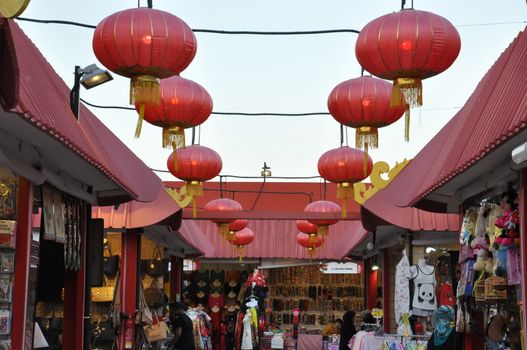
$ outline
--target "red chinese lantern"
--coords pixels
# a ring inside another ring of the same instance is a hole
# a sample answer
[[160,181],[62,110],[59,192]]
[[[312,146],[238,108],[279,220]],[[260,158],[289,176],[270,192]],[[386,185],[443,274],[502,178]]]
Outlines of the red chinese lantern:
[[[305,207],[304,211],[314,213],[337,213],[341,212],[341,207],[337,204],[333,202],[324,200],[320,200],[318,201],[312,202]],[[329,226],[337,223],[340,220],[336,218],[334,219],[308,219],[307,221],[313,224],[318,226],[318,234],[325,236],[328,232],[328,228]]]
[[378,128],[390,125],[399,119],[404,113],[404,106],[391,106],[392,85],[384,80],[368,76],[362,76],[357,78],[348,80],[341,83],[333,89],[328,98],[328,108],[331,114],[339,123],[356,129],[355,148],[364,149],[367,155],[369,147],[374,148],[378,148]]
[[228,225],[228,229],[229,231],[227,237],[227,241],[232,242],[235,238],[235,236],[236,232],[240,231],[247,227],[248,221],[249,220],[242,219],[238,219]]
[[297,228],[299,231],[308,235],[312,241],[315,241],[317,236],[318,228],[317,226],[311,223],[306,220],[297,220],[296,222]]
[[[218,153],[211,149],[200,145],[192,145],[185,148],[174,151],[169,157],[167,161],[167,167],[171,174],[180,179],[186,182],[186,194],[193,197],[193,216],[196,217],[196,197],[203,195],[202,182],[210,180],[220,174],[222,167],[222,160]],[[177,153],[177,160],[174,159],[176,151]]]
[[[327,151],[319,158],[318,165],[319,174],[326,180],[338,184],[337,191],[337,198],[342,199],[342,216],[347,218],[347,200],[354,197],[354,191],[353,184],[361,181],[369,176],[373,168],[373,164],[372,159],[361,150],[345,146]],[[367,161],[363,162],[365,158]]]
[[131,78],[130,104],[139,104],[139,120],[136,132],[137,137],[140,132],[142,119],[146,103],[159,104],[159,79],[165,78],[179,74],[190,64],[196,54],[197,46],[196,39],[190,27],[183,21],[177,17],[167,12],[149,8],[134,8],[115,13],[102,20],[97,26],[94,33],[92,44],[94,52],[99,61],[108,69],[117,74]]
[[[214,213],[222,214],[225,213],[234,213],[242,211],[243,209],[240,203],[234,200],[226,198],[219,198],[221,199],[216,199],[209,202],[205,205],[204,210],[208,212],[209,214],[214,215]],[[212,219],[212,221],[217,224],[219,233],[224,236],[229,233],[230,224],[238,220],[230,217],[228,218],[224,218]]]
[[[162,147],[176,149],[185,147],[185,136],[184,129],[194,127],[201,124],[207,120],[211,113],[213,108],[213,104],[212,99],[208,92],[199,84],[179,76],[174,76],[160,81],[160,101],[158,105],[150,104],[146,104],[144,111],[144,120],[156,126],[163,128],[162,135]],[[140,111],[141,105],[136,102],[136,110]]]
[[310,259],[314,256],[316,248],[318,248],[322,246],[324,242],[324,238],[321,236],[316,236],[314,240],[312,239],[310,235],[302,232],[299,232],[296,238],[298,244],[305,248],[307,248]]
[[398,12],[388,14],[375,19],[367,24],[360,32],[356,44],[355,50],[357,59],[362,67],[372,74],[384,79],[393,80],[392,104],[396,106],[407,105],[407,125],[405,129],[405,140],[409,138],[409,117],[408,108],[422,105],[422,80],[436,75],[444,71],[452,65],[459,53],[461,44],[459,34],[453,25],[446,19],[433,13],[411,9],[404,9]]
[[249,228],[245,228],[241,230],[237,232],[236,232],[234,240],[230,242],[233,244],[237,247],[238,256],[240,261],[243,261],[243,254],[244,246],[248,245],[249,244],[254,241],[255,236],[254,232],[250,229]]

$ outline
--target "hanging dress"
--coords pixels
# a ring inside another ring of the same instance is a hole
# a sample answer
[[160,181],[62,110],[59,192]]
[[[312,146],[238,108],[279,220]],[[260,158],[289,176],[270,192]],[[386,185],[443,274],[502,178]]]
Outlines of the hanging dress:
[[243,319],[243,332],[241,348],[243,350],[252,350],[253,348],[253,343],[251,314],[250,313],[246,313]]
[[405,334],[404,330],[405,326],[403,318],[403,313],[408,313],[410,308],[410,303],[409,282],[407,277],[409,273],[410,267],[410,263],[408,258],[405,253],[396,267],[395,282],[395,301],[397,301],[395,304],[395,320],[398,326],[398,334]]

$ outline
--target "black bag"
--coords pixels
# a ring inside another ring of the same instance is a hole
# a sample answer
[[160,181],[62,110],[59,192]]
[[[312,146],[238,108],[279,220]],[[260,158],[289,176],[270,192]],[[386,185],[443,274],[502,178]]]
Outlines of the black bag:
[[119,263],[120,259],[119,255],[112,255],[111,248],[108,244],[105,248],[105,250],[107,249],[109,253],[109,256],[105,256],[103,262],[103,272],[107,277],[111,278],[115,277],[119,269]]
[[60,345],[59,337],[62,332],[62,317],[56,316],[54,310],[53,305],[51,302],[50,305],[51,317],[37,317],[36,320],[45,338],[49,345],[49,349],[59,349]]
[[162,291],[157,285],[157,279],[154,279],[151,284],[150,287],[144,289],[144,297],[146,302],[149,307],[154,308],[160,307],[163,306],[164,302],[164,296]]
[[99,320],[98,322],[91,324],[90,336],[93,338],[93,344],[95,345],[101,343],[106,343],[113,342],[117,335],[117,329],[113,327],[113,321],[109,319],[103,321]]
[[142,260],[142,267],[144,272],[148,275],[155,277],[162,276],[168,272],[168,268],[169,260],[161,257],[161,252],[158,244],[154,249],[153,255],[153,259],[146,259]]

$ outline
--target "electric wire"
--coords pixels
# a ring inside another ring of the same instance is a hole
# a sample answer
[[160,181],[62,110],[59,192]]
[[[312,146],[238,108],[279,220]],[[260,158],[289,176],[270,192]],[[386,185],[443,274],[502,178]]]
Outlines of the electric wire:
[[[270,178],[274,179],[287,180],[299,180],[314,179],[318,179],[322,176],[318,175],[316,176],[277,176],[267,177],[267,179],[271,179]],[[226,178],[249,179],[261,179],[264,177],[260,176],[253,176],[231,175],[223,175],[224,174],[217,176],[221,179]],[[166,173],[170,173],[170,171],[169,170],[150,168],[149,169],[155,172]],[[227,189],[223,190],[227,192]]]

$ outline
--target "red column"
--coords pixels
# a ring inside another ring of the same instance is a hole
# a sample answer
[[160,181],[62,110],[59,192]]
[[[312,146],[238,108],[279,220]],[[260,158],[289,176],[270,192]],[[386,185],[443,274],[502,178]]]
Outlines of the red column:
[[17,211],[16,246],[15,261],[14,288],[13,293],[12,320],[11,329],[12,349],[24,349],[24,343],[26,324],[28,289],[29,265],[32,238],[31,227],[31,217],[33,201],[33,186],[27,179],[20,177],[19,181]]
[[181,301],[182,285],[182,279],[183,259],[175,256],[171,256],[171,260],[170,283],[170,302],[176,301]]
[[524,337],[527,336],[527,314],[525,308],[525,304],[527,300],[527,239],[525,239],[527,232],[527,184],[527,169],[522,169],[520,173],[519,206],[520,220],[521,255],[522,277],[522,284],[523,318],[523,333]]
[[369,309],[376,308],[377,304],[377,285],[378,271],[371,271],[371,265],[367,264],[368,268],[366,272],[368,277],[367,284],[367,308]]
[[[137,309],[137,303],[138,271],[137,269],[139,256],[138,255],[138,234],[136,230],[128,230],[122,234],[121,267],[121,277],[120,281],[121,285],[120,290],[121,308],[121,312],[126,315],[133,316]],[[124,320],[121,324],[121,329],[119,335],[119,350],[126,349],[129,344],[126,344],[124,339],[125,331],[125,323]]]

